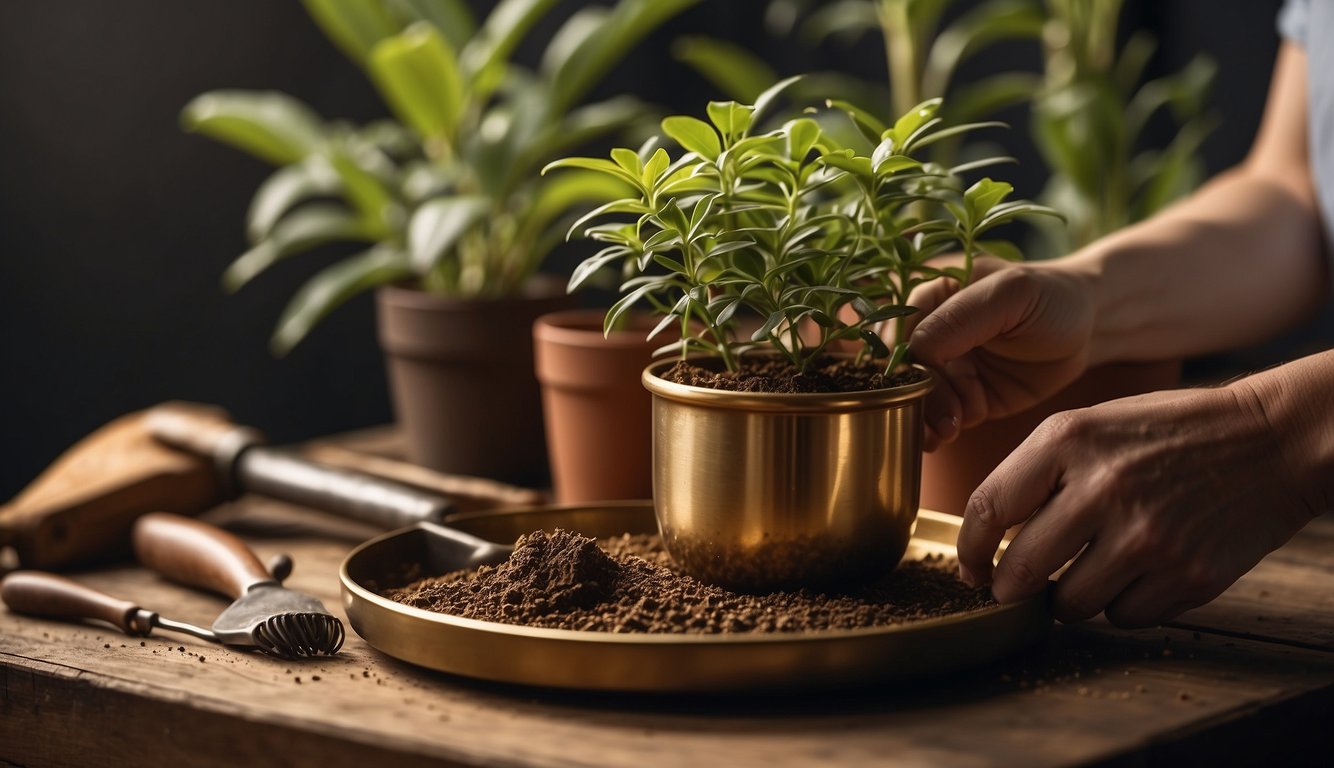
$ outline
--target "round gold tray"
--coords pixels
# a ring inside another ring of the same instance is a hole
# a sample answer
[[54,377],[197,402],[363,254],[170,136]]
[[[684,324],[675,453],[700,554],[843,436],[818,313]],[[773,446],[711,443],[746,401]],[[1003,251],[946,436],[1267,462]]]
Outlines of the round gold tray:
[[[373,647],[398,659],[449,673],[498,682],[586,690],[662,692],[756,692],[768,690],[847,687],[938,674],[994,660],[1043,638],[1052,623],[1043,597],[954,616],[878,628],[801,633],[697,635],[685,634],[626,634],[547,629],[472,620],[408,607],[378,595],[375,585],[397,585],[393,577],[414,563],[425,576],[457,570],[466,556],[426,523],[376,537],[348,554],[340,570],[343,604],[354,630]],[[649,501],[588,506],[552,507],[462,515],[449,520],[453,527],[493,541],[507,543],[532,530],[562,528],[598,538],[657,531]],[[906,558],[918,558],[937,553],[954,557],[959,518],[922,510]]]

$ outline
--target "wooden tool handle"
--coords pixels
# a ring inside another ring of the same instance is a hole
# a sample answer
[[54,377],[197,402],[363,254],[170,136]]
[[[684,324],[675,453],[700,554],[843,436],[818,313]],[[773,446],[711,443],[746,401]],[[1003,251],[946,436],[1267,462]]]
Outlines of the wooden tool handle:
[[132,602],[119,599],[58,575],[36,571],[15,571],[6,576],[0,584],[0,599],[15,612],[36,616],[65,619],[96,619],[108,622],[134,637],[147,635],[151,627],[135,621],[140,608]]
[[205,523],[169,513],[154,512],[141,517],[131,532],[135,555],[142,564],[173,580],[222,593],[235,599],[246,593],[253,584],[274,580],[266,568],[244,542],[235,536]]
[[145,424],[153,438],[167,445],[200,456],[228,462],[245,447],[265,442],[263,435],[252,428],[238,426],[230,421],[226,412],[218,408],[192,403],[173,401],[155,406],[146,412]]

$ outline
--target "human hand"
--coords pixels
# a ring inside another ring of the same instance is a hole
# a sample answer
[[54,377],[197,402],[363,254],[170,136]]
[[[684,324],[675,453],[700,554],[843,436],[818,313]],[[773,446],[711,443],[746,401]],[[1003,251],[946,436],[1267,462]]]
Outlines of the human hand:
[[937,384],[925,402],[925,447],[928,451],[953,440],[961,428],[1021,411],[1058,392],[1087,369],[1093,322],[1092,281],[1056,262],[1017,265],[989,257],[976,260],[971,284],[961,289],[953,280],[941,279],[917,287],[908,303],[920,309],[909,343],[915,359],[937,371]]
[[[1152,393],[1058,414],[1048,419],[984,481],[968,501],[958,543],[961,577],[976,585],[992,581],[995,598],[1005,604],[1044,590],[1049,577],[1074,558],[1055,586],[1054,613],[1064,622],[1084,620],[1104,611],[1111,622],[1126,627],[1155,625],[1214,598],[1312,518],[1313,510],[1302,494],[1309,485],[1300,458],[1316,452],[1291,450],[1295,430],[1272,427],[1255,390],[1244,380],[1224,388]],[[1026,523],[1008,547],[992,573],[992,557],[1007,528]]]

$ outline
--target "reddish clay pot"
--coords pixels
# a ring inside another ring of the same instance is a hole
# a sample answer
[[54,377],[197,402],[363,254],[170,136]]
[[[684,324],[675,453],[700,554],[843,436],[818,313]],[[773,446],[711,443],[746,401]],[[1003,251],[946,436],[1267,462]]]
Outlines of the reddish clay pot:
[[641,372],[652,362],[652,350],[663,342],[644,340],[653,323],[646,317],[635,318],[628,329],[602,336],[603,310],[577,310],[544,315],[533,326],[536,372],[541,385],[554,495],[559,503],[648,498],[652,495],[652,467],[651,396],[640,383]]
[[1007,456],[1047,417],[1057,412],[1085,407],[1118,398],[1179,386],[1181,374],[1180,360],[1157,363],[1113,364],[1093,368],[1050,399],[1029,410],[967,429],[952,443],[923,456],[921,507],[962,516],[969,497],[997,465]]
[[378,335],[386,356],[389,380],[397,421],[406,435],[410,459],[421,465],[444,472],[487,477],[530,486],[544,486],[548,477],[539,388],[534,376],[531,325],[538,316],[573,305],[560,279],[542,277],[534,281],[523,295],[497,299],[455,299],[391,285],[377,290]]

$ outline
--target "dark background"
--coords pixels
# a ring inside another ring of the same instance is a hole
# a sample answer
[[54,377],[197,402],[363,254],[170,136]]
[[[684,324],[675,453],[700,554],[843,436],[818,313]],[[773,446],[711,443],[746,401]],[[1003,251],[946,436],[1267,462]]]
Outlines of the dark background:
[[[193,95],[213,88],[271,88],[297,95],[326,116],[365,121],[385,113],[363,75],[328,43],[295,0],[119,0],[66,0],[60,3],[4,3],[0,9],[0,500],[9,498],[76,439],[122,413],[174,398],[216,403],[283,442],[392,420],[368,295],[333,314],[285,360],[275,360],[267,353],[266,341],[282,307],[302,281],[338,254],[326,251],[303,255],[274,268],[234,297],[225,297],[218,284],[222,270],[244,248],[243,219],[251,195],[270,168],[236,151],[178,129],[177,112]],[[1121,29],[1148,28],[1162,41],[1151,75],[1176,70],[1200,50],[1212,54],[1221,70],[1211,99],[1223,121],[1203,152],[1211,174],[1241,159],[1256,129],[1278,40],[1273,25],[1280,0],[1128,2]],[[822,67],[844,69],[883,79],[883,56],[873,41],[811,53],[767,36],[758,20],[765,4],[752,0],[711,0],[678,19],[634,52],[602,91],[632,91],[673,111],[696,112],[716,92],[669,56],[671,38],[706,31],[761,51],[783,75]],[[1029,51],[1004,49],[960,73],[1038,65]],[[1029,152],[1017,151],[1024,164],[1012,174],[1026,196],[1040,190],[1042,169]],[[1010,115],[1020,147],[1026,130],[1021,115]]]

